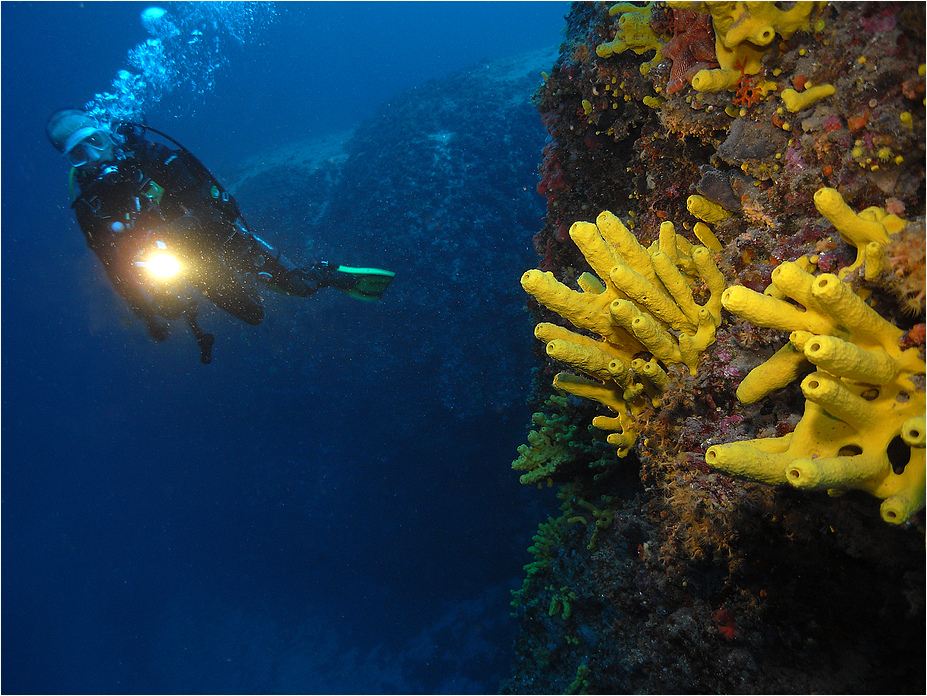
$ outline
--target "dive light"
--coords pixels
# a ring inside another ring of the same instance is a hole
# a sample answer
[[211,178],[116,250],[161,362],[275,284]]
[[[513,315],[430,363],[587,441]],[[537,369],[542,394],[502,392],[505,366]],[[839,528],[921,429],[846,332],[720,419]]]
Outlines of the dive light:
[[136,261],[135,265],[146,269],[150,275],[157,279],[164,280],[174,277],[180,270],[180,265],[176,258],[166,251],[167,247],[161,240],[156,242],[157,251],[150,256],[145,260]]

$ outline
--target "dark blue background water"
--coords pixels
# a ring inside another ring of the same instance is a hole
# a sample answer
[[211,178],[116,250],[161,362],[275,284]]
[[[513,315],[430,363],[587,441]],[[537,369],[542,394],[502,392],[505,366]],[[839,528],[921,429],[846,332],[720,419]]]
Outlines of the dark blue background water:
[[[537,514],[508,467],[528,416],[519,398],[462,422],[441,408],[440,390],[416,378],[416,326],[377,325],[386,315],[342,297],[345,312],[369,312],[371,330],[396,336],[396,351],[407,351],[408,375],[365,375],[363,344],[306,314],[307,340],[287,347],[286,359],[271,367],[257,357],[280,337],[271,321],[255,329],[227,321],[213,327],[222,342],[221,360],[202,367],[183,339],[155,346],[123,311],[86,247],[68,206],[65,164],[44,138],[46,117],[61,106],[79,106],[110,84],[130,48],[145,39],[136,3],[2,3],[2,687],[5,692],[260,691],[492,691],[506,658],[508,588],[518,581]],[[225,47],[230,64],[206,96],[171,94],[174,114],[190,99],[184,118],[153,112],[148,117],[190,147],[220,176],[240,158],[272,146],[356,125],[391,95],[479,61],[558,44],[566,5],[559,3],[283,4],[276,21],[250,45]],[[419,410],[395,408],[402,389],[420,394]],[[268,303],[272,312],[293,312],[295,301],[284,298]],[[309,354],[323,367],[306,378]]]

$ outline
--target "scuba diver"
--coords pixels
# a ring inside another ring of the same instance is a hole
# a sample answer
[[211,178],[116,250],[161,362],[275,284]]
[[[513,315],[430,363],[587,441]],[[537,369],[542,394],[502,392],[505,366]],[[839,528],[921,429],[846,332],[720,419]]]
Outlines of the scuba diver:
[[198,343],[202,363],[211,363],[214,337],[201,329],[197,320],[197,301],[190,286],[222,310],[253,326],[261,323],[264,311],[257,290],[258,283],[280,293],[306,297],[323,287],[333,287],[355,298],[379,300],[395,274],[381,269],[340,266],[323,261],[299,268],[249,229],[234,199],[195,156],[167,135],[142,124],[120,123],[110,130],[81,109],[62,109],[51,115],[45,130],[52,144],[69,161],[72,206],[87,243],[101,261],[116,291],[126,300],[132,312],[146,323],[148,334],[159,343],[169,336],[168,320],[185,319]]

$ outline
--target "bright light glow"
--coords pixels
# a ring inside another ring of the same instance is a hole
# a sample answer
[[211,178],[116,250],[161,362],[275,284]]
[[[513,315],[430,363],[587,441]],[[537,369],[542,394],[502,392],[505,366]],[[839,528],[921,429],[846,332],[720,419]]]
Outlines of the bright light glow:
[[151,257],[144,265],[150,273],[156,277],[164,279],[172,277],[178,273],[180,269],[179,263],[172,255],[165,253],[158,253]]

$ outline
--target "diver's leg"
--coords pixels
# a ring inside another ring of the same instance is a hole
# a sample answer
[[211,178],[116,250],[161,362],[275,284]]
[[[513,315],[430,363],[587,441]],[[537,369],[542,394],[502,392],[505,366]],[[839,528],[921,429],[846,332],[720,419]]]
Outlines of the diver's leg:
[[248,231],[243,224],[236,223],[236,232],[224,243],[230,254],[237,260],[236,268],[246,267],[265,285],[276,292],[304,297],[311,295],[323,287],[333,287],[357,298],[372,300],[379,299],[395,274],[381,269],[345,267],[322,261],[305,267],[297,267],[271,246]]
[[236,232],[225,242],[224,247],[228,254],[236,261],[235,265],[252,274],[263,284],[279,293],[305,297],[313,294],[319,289],[333,283],[333,269],[326,263],[315,264],[306,268],[299,268],[268,243],[258,237],[236,222]]
[[212,357],[212,349],[215,339],[213,335],[202,331],[197,322],[198,309],[195,302],[191,302],[184,311],[184,315],[187,320],[196,340],[201,353],[201,362],[205,364],[211,363]]
[[249,268],[239,269],[226,263],[221,241],[217,241],[215,229],[209,224],[203,225],[197,216],[191,212],[172,222],[167,228],[173,239],[181,245],[185,263],[184,278],[216,306],[248,324],[257,325],[263,320],[263,308],[255,291],[248,280],[241,277],[235,270],[247,273]]
[[263,319],[263,308],[256,294],[249,289],[235,274],[220,262],[210,266],[208,273],[190,282],[216,306],[250,325],[260,324]]

